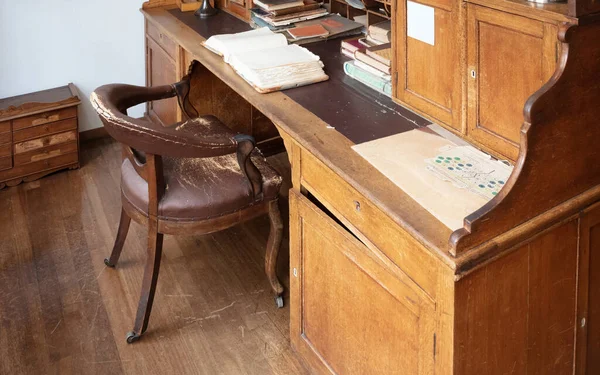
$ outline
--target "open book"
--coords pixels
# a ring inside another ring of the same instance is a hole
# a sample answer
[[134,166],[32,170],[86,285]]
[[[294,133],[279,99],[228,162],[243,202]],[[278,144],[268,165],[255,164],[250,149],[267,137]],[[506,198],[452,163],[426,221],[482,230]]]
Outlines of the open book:
[[262,28],[242,33],[212,36],[203,43],[205,47],[223,57],[225,62],[231,65],[234,70],[259,92],[265,93],[287,89],[327,80],[329,78],[323,71],[323,64],[318,56],[304,48],[296,45],[288,45],[286,37],[281,34],[274,33],[267,28]]

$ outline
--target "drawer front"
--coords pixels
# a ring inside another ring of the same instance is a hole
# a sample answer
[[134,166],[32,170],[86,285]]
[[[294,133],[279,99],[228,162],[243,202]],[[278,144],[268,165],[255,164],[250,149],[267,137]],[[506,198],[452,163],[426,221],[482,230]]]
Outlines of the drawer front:
[[12,144],[8,143],[10,144],[6,144],[0,145],[0,157],[12,156]]
[[155,26],[151,23],[147,22],[147,32],[148,36],[154,40],[171,58],[175,60],[177,51],[177,45],[169,38],[165,35]]
[[432,297],[434,297],[437,283],[437,277],[435,272],[424,270],[434,270],[438,268],[437,260],[419,243],[408,233],[401,228],[391,219],[331,170],[325,166],[309,153],[303,150],[301,158],[301,184],[337,216],[352,230],[356,229],[358,237],[375,245],[413,280]]
[[12,141],[12,133],[8,132],[10,133],[0,133],[0,144],[11,143]]
[[10,156],[6,156],[4,157],[0,157],[0,171],[12,168],[12,157]]
[[11,169],[3,174],[0,174],[0,179],[4,181],[41,173],[46,171],[58,169],[62,167],[71,166],[79,162],[78,152],[71,153],[62,155],[26,164],[15,166]]
[[6,121],[4,122],[0,122],[0,133],[4,133],[12,131],[11,130],[11,125],[10,121]]
[[72,129],[77,129],[77,119],[74,118],[60,121],[38,126],[28,128],[23,130],[15,131],[13,137],[13,142],[20,142],[31,139],[42,137],[47,135],[66,131]]
[[77,140],[77,135],[76,131],[70,131],[66,132],[60,133],[24,142],[15,143],[14,148],[15,155],[28,152],[46,147],[53,145],[75,141]]
[[290,252],[291,284],[291,339],[294,346],[303,358],[320,374],[433,374],[434,348],[435,312],[434,305],[414,283],[404,281],[402,275],[367,248],[320,210],[294,191],[290,191],[291,239]]
[[15,155],[14,160],[15,166],[29,163],[47,159],[70,153],[77,152],[77,142],[68,142],[54,145],[26,152]]
[[71,107],[58,110],[46,112],[26,117],[13,120],[13,130],[18,130],[45,124],[71,118],[77,117],[77,107]]

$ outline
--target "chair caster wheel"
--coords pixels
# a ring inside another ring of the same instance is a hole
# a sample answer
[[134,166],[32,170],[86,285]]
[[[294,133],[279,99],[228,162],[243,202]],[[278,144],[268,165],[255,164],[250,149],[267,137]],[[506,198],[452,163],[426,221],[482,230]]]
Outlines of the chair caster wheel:
[[127,333],[126,339],[128,344],[131,344],[139,340],[141,336],[132,331],[131,331]]
[[109,267],[111,268],[115,268],[115,265],[110,264],[109,259],[107,258],[104,259],[104,264]]
[[278,308],[282,308],[284,307],[284,303],[283,296],[276,296],[275,299],[276,304]]

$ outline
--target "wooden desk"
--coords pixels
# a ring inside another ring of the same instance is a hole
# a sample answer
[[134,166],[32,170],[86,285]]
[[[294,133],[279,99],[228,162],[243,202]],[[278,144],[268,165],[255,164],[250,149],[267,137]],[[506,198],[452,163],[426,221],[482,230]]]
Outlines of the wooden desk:
[[[183,75],[190,61],[197,60],[206,68],[197,78],[205,88],[196,94],[195,104],[203,112],[215,114],[234,129],[252,133],[262,142],[274,138],[273,128],[283,139],[292,164],[293,189],[290,195],[291,334],[293,347],[315,372],[345,374],[594,374],[600,370],[600,278],[594,275],[600,267],[600,210],[596,204],[600,199],[600,154],[594,144],[600,135],[597,104],[600,88],[596,78],[600,72],[600,47],[597,42],[598,28],[591,22],[563,33],[558,73],[528,101],[520,142],[520,154],[513,174],[499,196],[465,219],[465,227],[453,232],[349,148],[366,137],[355,126],[381,131],[398,132],[425,125],[429,122],[378,96],[357,90],[338,73],[342,59],[335,54],[339,40],[309,47],[319,52],[332,79],[326,83],[265,95],[257,93],[217,56],[200,46],[200,42],[213,33],[242,31],[246,26],[224,14],[203,23],[163,7],[171,2],[164,0],[145,3],[149,84],[167,83]],[[150,106],[150,115],[179,117],[174,106],[163,112]]]

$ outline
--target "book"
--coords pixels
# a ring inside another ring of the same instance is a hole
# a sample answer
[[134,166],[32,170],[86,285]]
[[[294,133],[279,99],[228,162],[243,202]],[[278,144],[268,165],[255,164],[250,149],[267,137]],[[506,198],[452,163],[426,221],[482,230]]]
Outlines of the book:
[[381,44],[379,43],[374,43],[368,40],[368,37],[363,37],[359,39],[359,43],[363,46],[366,47],[371,47]]
[[344,63],[344,72],[350,77],[381,93],[391,98],[392,92],[392,88],[391,81],[375,75],[357,66],[355,61],[348,61]]
[[253,12],[251,12],[251,19],[250,26],[255,29],[261,28],[265,28],[265,27],[271,30],[272,31],[282,31],[294,27],[294,25],[293,24],[281,26],[273,26],[263,19],[259,17]]
[[323,72],[323,64],[318,56],[300,46],[292,44],[284,46],[256,51],[240,53],[231,55],[230,64],[235,71],[254,88],[261,93],[265,93],[287,89],[324,81],[330,78]]
[[330,33],[326,38],[320,37],[303,39],[298,41],[294,41],[293,38],[289,38],[291,42],[297,42],[301,44],[307,43],[340,37],[355,35],[361,33],[362,29],[362,25],[337,14],[329,14],[329,15],[316,19],[308,21],[304,21],[296,23],[296,27],[315,25],[321,25]]
[[304,39],[306,38],[325,37],[329,35],[329,31],[325,29],[322,25],[318,24],[314,25],[295,27],[286,31],[296,40]]
[[390,19],[385,21],[381,22],[368,26],[368,35],[373,39],[378,41],[382,43],[387,43],[391,42],[391,23]]
[[355,59],[354,54],[354,53],[344,48],[342,48],[341,51],[342,55],[343,55],[353,60]]
[[341,42],[341,48],[347,50],[353,54],[355,51],[363,47],[363,46],[360,42],[361,37],[356,37],[352,38],[346,39]]
[[366,54],[371,57],[387,66],[391,66],[392,52],[391,43],[387,43],[378,46],[370,47],[366,49]]
[[284,35],[274,33],[266,27],[235,34],[228,34],[214,35],[202,43],[205,47],[213,52],[223,56],[225,62],[229,62],[230,55],[234,52],[241,53],[287,45],[287,39]]
[[369,35],[368,34],[365,38],[365,42],[370,46],[374,46],[384,44],[387,42],[377,40],[373,38]]
[[272,32],[267,27],[235,34],[214,35],[202,43],[209,50],[222,56],[225,62],[229,64],[234,70],[239,75],[257,91],[261,93],[266,93],[300,86],[323,81],[329,78],[323,70],[324,66],[319,57],[306,49],[297,45],[288,45],[287,39],[284,35]]
[[356,59],[355,64],[356,66],[376,76],[387,80],[391,80],[391,75],[385,73],[380,71],[381,70],[376,69],[369,65],[361,61],[357,60]]
[[310,10],[302,12],[280,16],[272,16],[271,14],[260,9],[253,9],[251,13],[258,18],[259,18],[271,25],[277,27],[291,25],[297,22],[319,18],[330,13],[324,8],[317,8],[319,9]]
[[321,4],[315,1],[311,0],[304,0],[303,5],[299,6],[281,9],[271,10],[271,14],[274,16],[279,16],[307,11],[317,9],[321,7]]
[[303,6],[304,2],[301,0],[253,0],[253,4],[262,8],[266,10],[271,11],[289,8]]
[[380,71],[387,74],[391,74],[391,67],[381,62],[366,54],[366,48],[361,48],[355,52],[355,56],[356,60],[359,60]]

